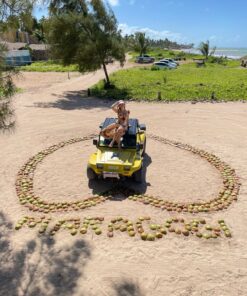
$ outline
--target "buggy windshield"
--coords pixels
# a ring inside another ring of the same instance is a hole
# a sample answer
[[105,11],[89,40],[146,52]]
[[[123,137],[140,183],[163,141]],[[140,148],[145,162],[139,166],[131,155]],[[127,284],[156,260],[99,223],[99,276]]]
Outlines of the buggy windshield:
[[[124,135],[124,136],[121,141],[121,147],[127,149],[136,149],[136,136]],[[99,147],[108,147],[111,142],[111,139],[107,139],[100,135],[99,138]],[[113,147],[117,147],[117,142],[116,144],[115,142]]]

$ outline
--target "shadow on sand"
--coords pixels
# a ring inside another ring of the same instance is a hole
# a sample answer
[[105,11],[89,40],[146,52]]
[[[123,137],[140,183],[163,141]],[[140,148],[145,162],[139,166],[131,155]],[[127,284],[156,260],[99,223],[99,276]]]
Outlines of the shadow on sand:
[[[146,180],[146,176],[148,167],[152,162],[152,161],[151,157],[147,154],[144,155],[143,166],[143,182],[141,183],[137,183],[133,180],[131,179],[119,180],[121,181],[116,180],[104,179],[94,180],[90,180],[88,184],[89,188],[93,190],[93,194],[95,194],[106,191],[112,188],[113,187],[118,185],[132,189],[142,194],[143,194],[147,191],[147,187],[151,185]],[[128,197],[124,196],[116,196],[115,198],[118,200],[122,200]]]
[[99,92],[93,92],[92,97],[88,97],[88,90],[74,91],[69,91],[65,92],[61,95],[51,94],[58,99],[56,101],[46,102],[37,102],[31,107],[44,108],[57,108],[63,110],[77,110],[86,109],[90,110],[91,109],[96,108],[104,110],[105,109],[109,109],[115,100],[126,99],[130,99],[131,97],[127,89],[119,89],[115,88],[111,89],[105,91],[103,90]]
[[[13,226],[2,212],[0,212],[0,295],[9,296],[70,296],[76,293],[78,283],[85,275],[83,271],[86,265],[91,258],[92,254],[89,245],[83,240],[78,240],[71,244],[58,248],[55,244],[54,238],[44,236],[29,240],[21,250],[13,250],[12,246],[11,235],[13,230]],[[138,284],[134,283],[132,280],[122,279],[118,282],[112,284],[112,295],[119,296],[146,296]],[[80,291],[80,296],[88,296],[87,292]]]
[[58,109],[70,111],[71,110],[79,110],[84,109],[89,110],[94,108],[105,109],[109,109],[113,102],[112,100],[106,99],[100,99],[92,97],[88,97],[87,95],[87,91],[67,91],[69,92],[65,92],[62,96],[60,95],[53,94],[53,96],[57,97],[57,100],[53,102],[54,101],[48,102],[38,102],[34,103],[34,107],[41,108],[58,108]]
[[115,290],[115,295],[118,296],[146,296],[142,290],[141,292],[141,289],[139,285],[130,280],[124,280],[118,283],[113,285],[113,290]]
[[[83,240],[78,240],[72,244],[61,249],[55,248],[55,239],[45,236],[28,241],[23,250],[13,251],[10,234],[12,233],[13,227],[4,214],[0,211],[0,295],[19,296],[26,295],[24,296],[64,295],[72,295],[77,287],[77,282],[83,275],[83,269],[87,263],[91,256],[91,251],[88,244]],[[79,294],[82,296],[85,294]]]

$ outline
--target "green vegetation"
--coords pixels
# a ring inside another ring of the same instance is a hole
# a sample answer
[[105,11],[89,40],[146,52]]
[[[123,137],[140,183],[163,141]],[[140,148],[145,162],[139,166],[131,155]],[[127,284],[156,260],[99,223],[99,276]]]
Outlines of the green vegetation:
[[46,36],[48,33],[49,27],[48,29],[49,22],[50,21],[43,16],[40,20],[35,19],[37,18],[32,18],[32,20],[33,24],[31,33],[35,36],[38,41],[38,42],[43,43],[47,43]]
[[[48,61],[43,61],[35,62],[28,66],[23,66],[18,68],[22,71],[37,72],[75,72],[79,71],[79,70],[78,66],[74,64],[66,66],[63,65],[61,60],[61,62],[50,60]],[[189,59],[194,58],[202,58],[202,56],[198,55],[180,52],[169,50],[154,49],[150,51],[149,50],[148,54],[155,57],[157,59],[155,60],[159,60],[163,57],[171,58],[178,57]],[[134,61],[135,60],[135,56],[137,56],[140,54],[137,52],[130,52],[129,54],[133,56],[132,60]],[[240,62],[232,61],[234,66]]]
[[[159,39],[159,40],[150,38],[145,36],[146,42],[148,43],[148,47],[155,48],[159,48],[168,49],[172,48],[173,49],[184,49],[193,48],[194,44],[193,43],[187,44],[180,44],[174,41],[168,40],[167,38],[163,39]],[[142,34],[146,35],[142,32],[136,32],[136,33],[128,35],[128,34],[124,36],[124,40],[125,46],[128,50],[132,50],[134,47],[138,38],[137,39],[137,35]],[[139,50],[140,49],[136,50],[139,51]]]
[[51,50],[55,58],[61,59],[64,65],[77,64],[79,72],[84,72],[95,71],[103,67],[105,75],[106,84],[110,86],[109,78],[106,65],[108,60],[113,58],[123,66],[125,59],[125,51],[123,41],[121,36],[121,32],[118,28],[117,21],[113,12],[102,0],[93,0],[89,1],[85,0],[78,1],[74,0],[69,1],[65,0],[52,0],[50,8],[51,13],[50,26],[50,31],[48,40],[51,45]]
[[[13,85],[12,78],[16,73],[16,70],[6,66],[5,61],[3,57],[7,49],[4,45],[0,44],[0,130],[6,130],[14,127],[14,112],[11,106],[11,98],[16,90],[15,86]],[[17,23],[26,24],[32,10],[33,0],[6,0],[4,1],[0,1],[0,40],[4,33],[11,27],[15,27]]]
[[4,32],[10,28],[21,29],[25,29],[23,30],[29,29],[31,20],[32,18],[32,13],[33,5],[35,1],[33,0],[1,0],[0,3],[0,19],[1,33],[4,29]]
[[28,42],[24,33],[28,33],[31,40],[35,39],[40,42],[45,42],[45,25],[47,21],[44,17],[38,21],[33,15],[33,8],[35,3],[39,3],[42,1],[34,0],[0,0],[0,28],[3,34],[3,38],[1,39],[11,42]]
[[135,33],[135,39],[134,37],[132,46],[135,51],[139,52],[140,57],[141,56],[145,54],[146,54],[147,51],[149,47],[149,40],[145,37],[145,33],[140,32],[136,32],[138,33]]
[[62,64],[57,62],[51,61],[45,61],[43,62],[35,62],[28,66],[23,66],[19,68],[21,71],[38,72],[74,72],[78,71],[78,66],[76,65],[63,66]]
[[[187,53],[182,51],[170,50],[166,50],[159,48],[150,48],[147,52],[147,54],[153,57],[158,61],[163,58],[177,58],[186,59],[201,58],[202,60],[203,56],[202,55],[196,54]],[[140,53],[137,51],[131,51],[128,53],[132,56],[131,61],[133,61],[134,62],[137,56],[139,56]]]
[[149,100],[150,101],[157,100],[160,91],[162,101],[190,101],[194,100],[199,101],[211,100],[211,99],[228,101],[243,100],[247,100],[247,70],[239,67],[239,61],[227,61],[225,65],[214,63],[207,63],[205,67],[197,67],[195,63],[184,64],[180,66],[175,70],[160,70],[152,71],[150,67],[135,68],[126,70],[122,70],[111,75],[111,80],[116,88],[104,90],[104,85],[102,81],[97,84],[92,88],[92,92],[95,96],[119,99]]
[[211,51],[210,49],[210,45],[209,41],[205,41],[207,42],[201,42],[201,43],[198,49],[199,49],[202,54],[206,60],[207,60],[209,56],[211,56],[215,53],[216,47],[214,47]]

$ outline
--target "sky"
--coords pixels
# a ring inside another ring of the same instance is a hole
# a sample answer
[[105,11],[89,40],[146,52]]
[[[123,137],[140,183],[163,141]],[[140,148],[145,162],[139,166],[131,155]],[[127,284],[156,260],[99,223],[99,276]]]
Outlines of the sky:
[[[155,39],[162,39],[166,38],[179,43],[194,43],[196,47],[202,41],[209,40],[212,46],[234,48],[247,47],[247,0],[177,0],[103,0],[109,3],[117,18],[120,28],[124,34],[129,34],[138,31],[146,32],[146,35]],[[44,7],[37,7],[34,14],[39,18],[43,15],[47,16],[47,9]]]

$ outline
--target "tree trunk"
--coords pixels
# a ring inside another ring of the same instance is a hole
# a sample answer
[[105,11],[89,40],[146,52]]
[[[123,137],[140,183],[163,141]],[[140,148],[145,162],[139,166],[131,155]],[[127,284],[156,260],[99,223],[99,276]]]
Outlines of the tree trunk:
[[103,67],[106,79],[106,83],[109,84],[110,84],[110,82],[107,70],[105,63],[103,61]]

